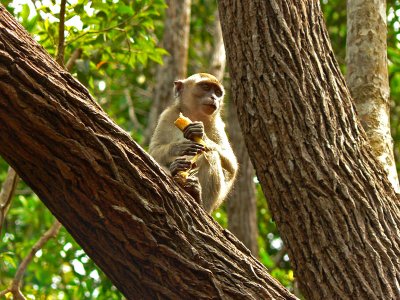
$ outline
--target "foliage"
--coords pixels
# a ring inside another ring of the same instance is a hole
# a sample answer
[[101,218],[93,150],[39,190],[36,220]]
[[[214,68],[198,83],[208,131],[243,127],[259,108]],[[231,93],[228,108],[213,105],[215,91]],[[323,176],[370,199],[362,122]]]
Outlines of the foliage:
[[[142,140],[143,129],[146,125],[154,84],[156,62],[160,63],[165,51],[157,47],[163,28],[165,4],[163,0],[118,1],[114,0],[70,0],[66,10],[66,60],[78,49],[82,49],[82,54],[71,71],[92,93],[106,112],[138,142]],[[27,270],[24,279],[23,293],[30,299],[122,299],[121,295],[63,228],[55,239],[51,240],[37,254]],[[54,218],[25,183],[20,182],[3,230],[0,234],[0,290],[4,289],[14,277],[17,267],[33,245],[52,224]],[[51,0],[27,1],[21,5],[14,0],[1,1],[10,11],[48,52],[55,56],[58,35],[59,1]],[[290,265],[289,259],[264,197],[258,184],[258,219],[260,259],[277,279],[290,289],[294,289],[295,280]],[[189,74],[207,70],[212,52],[216,2],[212,0],[192,0],[191,32],[189,54]],[[392,127],[397,161],[400,161],[400,71],[399,29],[400,1],[390,0],[388,4],[388,51],[392,106]],[[343,71],[345,72],[346,2],[342,0],[322,0],[322,4],[333,48]],[[222,226],[227,227],[226,210],[222,208],[212,215]],[[0,184],[5,180],[7,164],[0,158]]]
[[[391,113],[391,130],[394,143],[394,151],[398,173],[400,170],[400,83],[400,70],[399,66],[400,60],[400,45],[399,41],[400,37],[399,31],[400,27],[400,2],[397,0],[391,0],[387,2],[388,39],[387,37],[388,49],[388,65],[390,85]],[[321,4],[324,12],[326,22],[334,51],[342,69],[345,74],[345,57],[346,35],[346,1],[340,0],[323,0]]]
[[[66,43],[65,56],[67,60],[76,49],[82,49],[82,54],[71,71],[82,83],[86,85],[110,116],[120,125],[130,131],[135,140],[140,140],[141,130],[140,124],[144,124],[150,104],[149,97],[141,97],[140,92],[148,89],[154,63],[160,63],[166,51],[155,46],[158,40],[155,33],[162,24],[161,20],[166,6],[163,0],[122,1],[100,0],[86,1],[79,0],[68,2],[66,9]],[[122,296],[100,270],[94,264],[63,227],[56,239],[51,240],[38,252],[26,271],[22,291],[30,299],[121,299]],[[35,243],[53,222],[54,218],[38,198],[22,181],[19,185],[1,235],[0,254],[0,291],[6,288],[14,276],[18,265]],[[59,1],[33,1],[21,5],[10,1],[2,1],[8,9],[49,53],[55,56],[58,36]],[[0,181],[4,181],[6,175],[7,165],[0,158]],[[129,110],[134,108],[138,121],[136,128],[129,115]]]
[[391,103],[391,131],[394,142],[394,151],[397,169],[400,173],[400,100],[400,42],[399,44],[400,36],[399,30],[400,28],[400,2],[396,0],[392,0],[387,2],[388,8],[388,49],[389,71]]
[[[25,285],[23,291],[25,295],[29,299],[118,299],[122,298],[103,273],[97,270],[94,264],[66,231],[63,227],[56,239],[51,239],[44,248],[38,251],[33,261],[29,265],[24,277]],[[20,262],[28,253],[34,244],[48,228],[53,224],[54,218],[38,198],[29,189],[22,181],[18,187],[13,206],[8,215],[2,237],[2,244],[0,248],[0,290],[4,289],[14,275]]]

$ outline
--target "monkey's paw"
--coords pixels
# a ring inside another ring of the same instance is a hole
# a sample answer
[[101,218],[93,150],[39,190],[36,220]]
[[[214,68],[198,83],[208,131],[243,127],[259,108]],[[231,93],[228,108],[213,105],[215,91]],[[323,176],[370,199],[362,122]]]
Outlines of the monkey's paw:
[[202,205],[201,195],[202,189],[201,191],[201,186],[197,177],[191,176],[189,176],[183,186],[183,187],[185,190],[187,192],[195,199],[198,204]]
[[195,141],[196,140],[202,139],[204,136],[204,126],[202,122],[196,121],[191,123],[186,127],[184,128],[183,133],[183,134],[186,139],[193,140]]

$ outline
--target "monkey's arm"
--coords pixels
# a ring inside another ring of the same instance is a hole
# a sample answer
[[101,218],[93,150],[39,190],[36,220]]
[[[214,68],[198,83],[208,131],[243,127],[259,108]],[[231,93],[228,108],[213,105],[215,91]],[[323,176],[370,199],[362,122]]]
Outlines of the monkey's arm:
[[222,140],[220,144],[216,143],[212,140],[205,136],[205,140],[207,144],[207,146],[210,151],[214,151],[218,153],[221,162],[221,166],[224,170],[225,176],[228,175],[227,181],[229,182],[234,180],[238,169],[238,165],[237,160],[229,143],[227,138]]
[[170,164],[179,157],[184,156],[193,156],[205,150],[204,145],[185,139],[182,135],[181,131],[174,126],[172,120],[175,120],[175,111],[167,111],[161,115],[158,123],[150,143],[149,149],[149,153],[158,163],[167,168],[169,168]]
[[202,187],[203,201],[204,208],[210,213],[222,203],[231,189],[236,175],[237,167],[235,163],[236,161],[232,152],[224,149],[214,142],[210,140],[209,145],[213,148],[203,154],[198,163],[200,167],[198,176]]
[[229,177],[226,181],[229,181],[234,179],[238,168],[237,161],[229,142],[224,129],[225,125],[221,120],[217,119],[214,127],[209,132],[210,136],[209,138],[205,132],[203,122],[193,122],[186,127],[183,131],[184,137],[188,139],[192,140],[196,138],[202,138],[204,141],[208,150],[211,151],[216,151],[219,155],[221,162],[222,168],[228,173]]
[[187,140],[177,140],[179,141],[174,141],[167,144],[152,144],[149,150],[149,154],[160,164],[166,167],[169,167],[171,163],[179,157],[186,156],[192,157],[201,152],[205,149],[203,145]]

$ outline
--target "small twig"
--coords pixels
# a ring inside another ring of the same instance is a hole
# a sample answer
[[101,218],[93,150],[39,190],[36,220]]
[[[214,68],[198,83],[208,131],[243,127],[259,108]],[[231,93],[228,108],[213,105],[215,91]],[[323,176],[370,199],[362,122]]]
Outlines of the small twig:
[[133,18],[136,16],[134,15],[117,24],[113,26],[100,30],[90,30],[83,33],[70,40],[65,44],[68,45],[85,36],[85,35],[96,34],[107,32],[114,30],[124,30],[120,28],[119,27],[126,24],[127,23]]
[[74,65],[76,61],[81,55],[83,50],[80,48],[76,48],[78,49],[75,49],[71,56],[68,60],[65,66],[65,69],[69,71],[71,71],[71,70]]
[[48,240],[56,236],[58,232],[61,227],[61,223],[56,220],[48,231],[46,231],[42,237],[37,241],[28,254],[23,260],[19,266],[10,287],[0,293],[0,296],[9,293],[13,293],[14,299],[19,300],[24,300],[26,299],[21,292],[20,289],[23,277],[27,267],[34,257],[37,251],[41,249]]
[[66,0],[61,0],[60,14],[59,31],[58,49],[57,52],[56,61],[62,66],[64,66],[64,57],[65,43],[64,45],[65,40],[65,36],[64,32],[65,28],[65,16],[66,4]]
[[15,195],[29,195],[33,193],[32,189],[28,186],[26,188],[18,190],[15,191]]
[[6,294],[11,292],[11,289],[9,288],[6,289],[0,292],[0,298],[5,296]]
[[6,179],[5,180],[2,189],[0,193],[0,233],[1,233],[6,216],[7,213],[10,207],[13,196],[18,182],[19,177],[18,176],[13,168],[9,167]]
[[128,110],[130,119],[136,129],[142,129],[142,125],[139,122],[136,116],[135,110],[132,98],[128,89],[124,89],[124,94],[128,104]]

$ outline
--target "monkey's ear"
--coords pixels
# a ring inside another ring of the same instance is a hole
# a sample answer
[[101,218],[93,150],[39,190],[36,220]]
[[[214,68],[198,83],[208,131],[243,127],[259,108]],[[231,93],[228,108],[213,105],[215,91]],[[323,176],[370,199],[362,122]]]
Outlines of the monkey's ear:
[[174,81],[175,96],[178,97],[180,96],[183,90],[184,84],[182,80],[178,80]]

